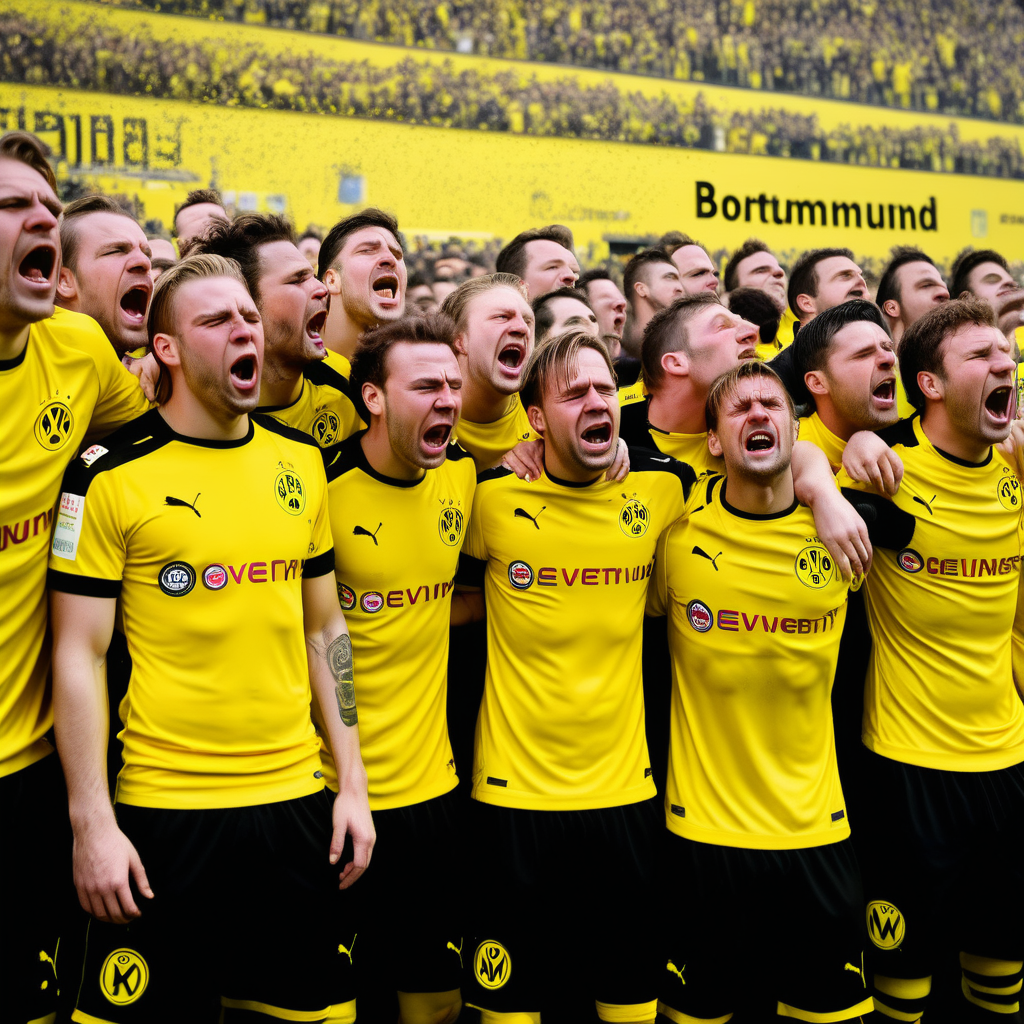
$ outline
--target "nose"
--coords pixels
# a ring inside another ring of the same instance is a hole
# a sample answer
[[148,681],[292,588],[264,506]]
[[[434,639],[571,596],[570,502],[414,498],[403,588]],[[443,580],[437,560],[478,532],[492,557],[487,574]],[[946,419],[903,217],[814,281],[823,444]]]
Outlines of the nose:
[[896,361],[895,353],[892,349],[882,348],[879,351],[879,356],[877,364],[880,368],[889,369],[895,365]]
[[526,338],[529,333],[529,326],[521,313],[516,313],[515,317],[510,321],[507,333],[516,337]]
[[785,276],[783,271],[780,267],[775,269],[772,273],[772,275],[775,279],[780,280]]
[[560,284],[565,287],[570,287],[574,285],[578,276],[570,267],[565,267],[559,278]]
[[58,219],[42,202],[37,193],[25,222],[26,230],[40,232],[50,231],[58,225]]
[[448,410],[456,408],[457,404],[456,394],[447,382],[446,382],[434,403],[435,408],[441,410]]
[[145,254],[141,248],[137,247],[132,250],[126,270],[145,273],[149,274],[153,266],[150,257]]
[[991,374],[998,376],[1013,374],[1016,369],[1016,364],[1011,355],[1008,349],[1000,349],[998,353],[995,357],[991,366]]
[[754,324],[748,321],[741,319],[737,325],[735,335],[738,342],[759,340],[759,328]]

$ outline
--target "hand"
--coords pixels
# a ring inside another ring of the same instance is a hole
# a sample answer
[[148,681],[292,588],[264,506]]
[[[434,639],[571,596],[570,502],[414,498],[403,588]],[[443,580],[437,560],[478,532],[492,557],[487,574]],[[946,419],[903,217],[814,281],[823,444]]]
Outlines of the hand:
[[98,920],[109,923],[124,924],[142,915],[130,891],[129,878],[133,878],[140,893],[149,900],[154,896],[140,858],[134,846],[113,822],[108,826],[93,828],[75,834],[73,850],[73,875],[81,906]]
[[608,481],[616,481],[621,482],[629,472],[630,468],[630,464],[628,446],[624,439],[620,436],[618,440],[618,447],[615,460],[613,464],[607,472],[605,479]]
[[544,440],[534,441],[521,441],[501,459],[501,464],[515,473],[517,477],[529,482],[539,479],[543,472]]
[[359,794],[342,789],[335,799],[333,807],[333,831],[330,849],[330,864],[337,864],[343,851],[346,834],[351,835],[353,846],[353,860],[344,866],[339,876],[339,889],[349,888],[368,867],[376,837],[365,789]]
[[843,467],[852,479],[868,486],[876,493],[887,498],[892,498],[899,489],[903,475],[903,462],[884,441],[871,431],[863,430],[855,433],[847,444],[843,456]]
[[154,403],[156,399],[156,390],[160,374],[160,366],[153,353],[148,353],[139,359],[134,359],[127,355],[122,360],[125,366],[139,379],[139,383],[147,400]]
[[873,553],[866,525],[854,508],[836,489],[830,493],[824,492],[812,505],[816,530],[819,538],[837,564],[844,579],[848,580],[853,576],[865,576],[870,569]]

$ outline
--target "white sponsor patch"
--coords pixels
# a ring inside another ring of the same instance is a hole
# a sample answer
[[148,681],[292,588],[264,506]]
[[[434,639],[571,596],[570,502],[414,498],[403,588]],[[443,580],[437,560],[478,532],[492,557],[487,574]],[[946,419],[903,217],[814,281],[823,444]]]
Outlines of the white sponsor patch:
[[84,514],[85,496],[64,492],[61,496],[51,549],[54,556],[71,560],[75,560]]
[[80,455],[81,460],[87,467],[91,465],[100,457],[108,452],[106,448],[98,444],[90,447]]

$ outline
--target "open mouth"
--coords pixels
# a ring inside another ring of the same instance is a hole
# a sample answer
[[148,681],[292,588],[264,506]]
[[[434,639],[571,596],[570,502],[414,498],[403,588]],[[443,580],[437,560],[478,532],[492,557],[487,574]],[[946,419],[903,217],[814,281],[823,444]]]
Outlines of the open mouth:
[[995,388],[985,400],[985,407],[994,418],[999,421],[1005,421],[1009,419],[1011,396],[1011,389],[1008,385]]
[[320,340],[322,331],[326,323],[327,315],[327,310],[322,310],[311,317],[306,325],[306,332],[309,337],[315,340]]
[[120,301],[120,307],[130,321],[137,324],[141,324],[145,321],[150,295],[149,290],[141,286],[136,286],[128,290],[122,297]]
[[372,284],[372,288],[376,296],[381,299],[392,300],[396,298],[398,293],[399,283],[397,276],[390,274],[386,274],[377,278]]
[[230,375],[235,386],[245,390],[250,389],[255,382],[255,377],[257,365],[254,355],[245,355],[238,358],[231,366]]
[[447,446],[452,432],[452,424],[442,423],[444,424],[437,424],[427,430],[423,436],[424,443],[430,448],[437,449],[441,449]]
[[505,344],[498,354],[498,360],[501,365],[509,369],[519,369],[522,365],[525,359],[525,347],[516,343]]
[[591,427],[586,430],[582,433],[582,439],[587,445],[602,446],[606,445],[611,441],[612,433],[612,428],[610,423],[605,422]]
[[746,451],[751,452],[761,452],[768,451],[774,448],[774,438],[768,433],[764,431],[755,431],[748,436],[745,445]]
[[56,262],[56,252],[51,246],[39,246],[30,251],[19,265],[19,275],[33,283],[40,284],[48,282],[53,272]]
[[884,402],[890,402],[894,400],[895,396],[895,379],[891,378],[881,382],[874,390],[872,394],[876,398]]

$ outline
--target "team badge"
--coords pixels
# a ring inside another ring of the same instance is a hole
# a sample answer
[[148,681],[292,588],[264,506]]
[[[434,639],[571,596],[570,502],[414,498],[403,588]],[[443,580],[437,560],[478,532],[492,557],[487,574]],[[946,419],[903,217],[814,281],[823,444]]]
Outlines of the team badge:
[[491,990],[499,989],[508,982],[511,972],[511,961],[508,952],[503,945],[495,941],[487,940],[479,945],[474,955],[474,972],[478,981],[482,987]]
[[869,937],[876,947],[886,950],[899,948],[904,938],[906,926],[904,917],[894,905],[881,901],[875,901],[868,904],[867,911],[867,926]]
[[813,589],[821,589],[828,585],[834,578],[836,574],[836,566],[828,552],[821,544],[815,544],[802,549],[796,557],[794,567],[797,578],[805,585]]
[[228,581],[228,573],[226,569],[223,565],[215,563],[210,565],[203,571],[202,578],[203,585],[208,589],[215,591],[223,589],[226,585]]
[[714,620],[714,616],[706,604],[699,600],[693,600],[688,603],[686,612],[688,619],[691,625],[697,632],[704,633],[708,631],[712,628]]
[[148,985],[149,977],[149,969],[146,960],[136,951],[126,948],[121,948],[114,951],[105,959],[100,972],[100,988],[107,1000],[116,1005],[127,1005],[135,1002],[143,995]]
[[70,438],[74,425],[74,417],[69,407],[62,402],[53,401],[47,403],[38,415],[34,425],[34,432],[37,442],[47,451],[55,451],[63,447]]
[[461,510],[452,506],[441,509],[438,526],[441,539],[448,546],[456,546],[462,539],[464,523],[464,517]]
[[306,502],[306,490],[300,476],[292,470],[283,470],[277,475],[274,485],[275,495],[281,508],[291,515],[298,516],[304,511]]
[[620,511],[618,518],[620,528],[625,535],[636,538],[644,536],[648,529],[650,522],[650,514],[648,508],[635,498],[627,501]]
[[194,587],[196,580],[196,570],[186,562],[176,561],[166,564],[161,570],[159,576],[159,587],[168,596],[178,597],[187,595]]
[[997,486],[997,494],[1000,504],[1009,511],[1019,511],[1022,507],[1022,496],[1021,485],[1016,476],[1011,472],[1007,471],[1000,479]]
[[344,584],[339,583],[337,588],[340,604],[343,610],[347,611],[352,609],[355,605],[356,601],[356,594],[351,588]]
[[526,563],[522,561],[514,561],[509,565],[508,574],[509,580],[512,586],[518,590],[525,590],[529,588],[534,581],[534,573],[531,567]]
[[383,608],[385,603],[383,595],[379,592],[371,591],[363,594],[360,600],[360,605],[363,611],[371,614],[379,612]]
[[339,436],[341,423],[340,418],[336,413],[328,409],[317,415],[312,424],[310,432],[320,447],[325,448],[336,442]]
[[915,574],[921,571],[924,565],[924,561],[921,555],[915,550],[908,548],[904,548],[896,555],[897,563],[900,569],[909,574]]

